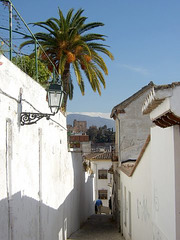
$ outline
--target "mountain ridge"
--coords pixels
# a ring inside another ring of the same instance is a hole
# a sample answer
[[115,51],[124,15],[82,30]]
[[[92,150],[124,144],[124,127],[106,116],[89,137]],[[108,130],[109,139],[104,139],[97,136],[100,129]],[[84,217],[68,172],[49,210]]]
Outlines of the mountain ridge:
[[108,127],[106,128],[111,128],[115,129],[115,122],[113,120],[105,118],[99,117],[93,117],[88,115],[78,114],[68,114],[67,117],[67,124],[69,125],[73,125],[73,122],[76,118],[77,121],[87,121],[87,128],[89,128],[91,126],[97,126],[98,128],[103,126],[105,125]]

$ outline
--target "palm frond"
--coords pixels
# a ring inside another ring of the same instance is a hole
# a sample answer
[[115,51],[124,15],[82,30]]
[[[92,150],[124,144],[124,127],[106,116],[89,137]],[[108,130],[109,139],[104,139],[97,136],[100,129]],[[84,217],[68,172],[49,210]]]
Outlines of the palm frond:
[[70,20],[71,20],[74,9],[72,7],[68,12],[66,18],[66,24],[69,25],[70,24]]
[[59,59],[59,63],[58,70],[59,74],[62,76],[65,69],[66,61],[67,61],[67,57],[68,56],[64,55],[60,57],[62,58]]
[[48,27],[50,26],[47,26],[46,22],[36,22],[38,23],[33,23],[33,26],[38,26],[48,31],[49,32],[53,35],[54,35],[54,31],[53,30]]
[[70,26],[70,27],[74,27],[76,23],[76,22],[84,11],[84,10],[80,8],[74,15],[71,19]]
[[97,40],[105,41],[105,37],[104,39],[105,35],[97,34],[92,33],[92,34],[83,35],[82,37],[81,37],[83,41],[87,42]]
[[21,49],[25,46],[30,45],[34,44],[33,45],[35,44],[35,40],[33,39],[31,40],[26,41],[22,43],[21,42],[19,49]]
[[106,65],[103,59],[97,52],[93,51],[92,52],[92,58],[93,62],[97,64],[99,67],[100,68],[101,68],[106,75],[108,74],[108,70]]
[[60,24],[60,30],[63,32],[65,32],[66,24],[66,19],[65,19],[63,14],[61,10],[59,9],[57,10],[59,10],[60,22],[59,20]]
[[76,76],[77,81],[81,91],[82,95],[84,95],[84,89],[85,91],[84,86],[84,84],[81,73],[78,62],[74,62],[72,65]]
[[88,24],[82,25],[84,26],[80,29],[79,34],[81,34],[87,31],[97,27],[104,26],[104,24],[100,22],[93,22]]
[[111,60],[114,60],[114,57],[112,53],[100,44],[96,44],[90,43],[87,45],[94,50],[100,52],[101,52],[108,56],[108,58],[109,56]]

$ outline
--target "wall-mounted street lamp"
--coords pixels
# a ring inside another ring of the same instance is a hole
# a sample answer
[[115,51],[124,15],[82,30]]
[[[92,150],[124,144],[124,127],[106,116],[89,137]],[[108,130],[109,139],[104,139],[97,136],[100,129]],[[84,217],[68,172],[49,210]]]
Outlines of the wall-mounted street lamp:
[[45,117],[48,121],[52,115],[53,116],[58,112],[62,105],[65,92],[63,90],[61,85],[56,83],[57,84],[53,83],[54,84],[51,84],[47,90],[48,104],[51,111],[51,114],[46,113],[42,113],[38,112],[37,113],[25,112],[21,112],[20,115],[20,122],[21,126],[26,125],[30,125],[35,123],[41,119]]

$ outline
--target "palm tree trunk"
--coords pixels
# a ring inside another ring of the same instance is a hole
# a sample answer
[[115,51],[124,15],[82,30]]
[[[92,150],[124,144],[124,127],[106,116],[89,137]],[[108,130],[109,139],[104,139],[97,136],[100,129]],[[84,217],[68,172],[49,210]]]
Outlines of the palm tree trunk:
[[64,96],[62,107],[64,111],[65,112],[66,112],[67,102],[69,94],[69,90],[70,78],[70,64],[68,63],[65,64],[65,69],[62,75],[61,81],[62,79],[63,90],[67,93]]

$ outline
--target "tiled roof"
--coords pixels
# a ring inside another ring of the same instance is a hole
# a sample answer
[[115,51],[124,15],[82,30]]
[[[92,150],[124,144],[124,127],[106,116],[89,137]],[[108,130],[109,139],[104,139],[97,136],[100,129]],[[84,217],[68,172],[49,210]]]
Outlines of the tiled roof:
[[94,153],[91,153],[87,155],[85,155],[85,158],[88,160],[111,160],[112,156],[112,153],[110,152],[98,152]]
[[121,168],[120,166],[121,171],[123,171],[126,175],[131,176],[131,173],[135,165],[135,162],[125,162],[127,163],[122,163]]
[[176,125],[180,125],[180,117],[175,115],[173,112],[169,111],[165,113],[157,118],[153,120],[153,124],[154,123],[158,126],[162,128],[170,127],[171,126]]
[[154,86],[145,100],[144,105],[143,103],[142,110],[143,114],[148,114],[152,111],[165,100],[165,98],[169,97],[171,93],[168,90],[173,88],[177,86],[180,86],[180,82],[173,82],[173,83],[165,85],[160,85],[158,86],[154,85]]
[[145,86],[137,92],[128,98],[124,101],[117,105],[112,109],[110,117],[113,118],[114,118],[114,116],[116,112],[119,113],[123,113],[125,108],[132,102],[139,97],[145,92],[149,89],[153,87],[154,85],[153,81],[152,83],[151,81],[149,84]]
[[162,90],[170,88],[173,88],[177,86],[180,86],[180,82],[172,82],[174,83],[163,85],[155,85],[154,89],[155,87],[155,90]]

